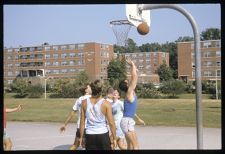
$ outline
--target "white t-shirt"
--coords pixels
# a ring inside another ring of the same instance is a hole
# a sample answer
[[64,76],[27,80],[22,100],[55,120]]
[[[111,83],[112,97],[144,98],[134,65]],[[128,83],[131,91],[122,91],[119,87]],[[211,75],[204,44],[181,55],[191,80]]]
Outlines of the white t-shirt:
[[[74,107],[73,105],[73,109],[74,111],[78,111],[77,115],[78,113],[77,117],[78,116],[77,124],[77,128],[81,127],[80,126],[80,117],[81,109],[80,111],[81,107],[82,101],[86,99],[91,97],[91,95],[86,95],[79,97],[75,102]],[[86,121],[85,122],[86,124]],[[86,125],[85,126],[86,128]]]
[[121,120],[123,116],[124,104],[122,101],[118,100],[114,101],[116,102],[111,103],[112,105],[112,113],[115,121],[120,123]]

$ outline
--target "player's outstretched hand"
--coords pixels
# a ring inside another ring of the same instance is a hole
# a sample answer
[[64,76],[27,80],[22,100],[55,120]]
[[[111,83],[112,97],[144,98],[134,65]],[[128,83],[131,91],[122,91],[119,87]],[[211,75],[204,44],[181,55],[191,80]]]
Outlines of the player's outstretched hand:
[[130,65],[133,65],[134,64],[132,60],[130,58],[126,58],[126,62]]
[[63,127],[60,127],[60,133],[66,132],[64,131],[66,130],[65,126],[61,126]]
[[17,111],[18,111],[22,109],[22,105],[20,103],[17,107]]
[[139,122],[143,125],[145,126],[145,122],[144,121],[140,119]]

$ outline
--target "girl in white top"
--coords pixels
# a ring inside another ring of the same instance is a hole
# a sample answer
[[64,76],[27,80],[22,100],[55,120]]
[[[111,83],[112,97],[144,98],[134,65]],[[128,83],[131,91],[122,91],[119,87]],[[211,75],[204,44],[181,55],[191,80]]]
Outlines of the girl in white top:
[[113,116],[115,121],[116,129],[117,142],[119,149],[123,150],[127,149],[127,147],[125,143],[124,144],[125,138],[125,136],[120,126],[121,120],[123,118],[123,114],[124,106],[123,102],[119,100],[120,96],[118,91],[116,90],[114,90],[113,95],[112,110]]

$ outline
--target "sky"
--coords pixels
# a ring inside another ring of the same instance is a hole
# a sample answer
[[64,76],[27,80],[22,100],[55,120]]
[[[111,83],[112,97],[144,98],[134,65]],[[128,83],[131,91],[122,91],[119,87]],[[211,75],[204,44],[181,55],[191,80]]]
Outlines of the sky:
[[[50,45],[95,42],[107,44],[116,44],[116,38],[110,26],[109,22],[115,20],[122,20],[126,19],[125,10],[125,4],[93,4],[91,5],[3,5],[3,39],[4,47],[11,47],[15,48],[20,46],[36,46],[41,45],[46,42],[50,44]],[[132,27],[127,37],[133,39],[135,43],[139,46],[146,43],[158,43],[162,44],[168,42],[173,42],[181,36],[189,36],[193,37],[193,31],[191,25],[185,16],[179,12],[172,9],[156,9],[151,11],[151,21],[150,32],[146,35],[140,35],[135,27]],[[180,5],[191,14],[197,23],[200,33],[208,28],[217,28],[221,29],[221,8],[220,4],[182,4]]]

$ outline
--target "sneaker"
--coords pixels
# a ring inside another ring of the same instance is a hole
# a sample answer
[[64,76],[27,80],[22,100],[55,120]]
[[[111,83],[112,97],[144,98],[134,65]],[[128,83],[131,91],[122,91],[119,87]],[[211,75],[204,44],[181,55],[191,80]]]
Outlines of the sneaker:
[[76,146],[74,145],[73,144],[70,148],[70,150],[76,150]]

